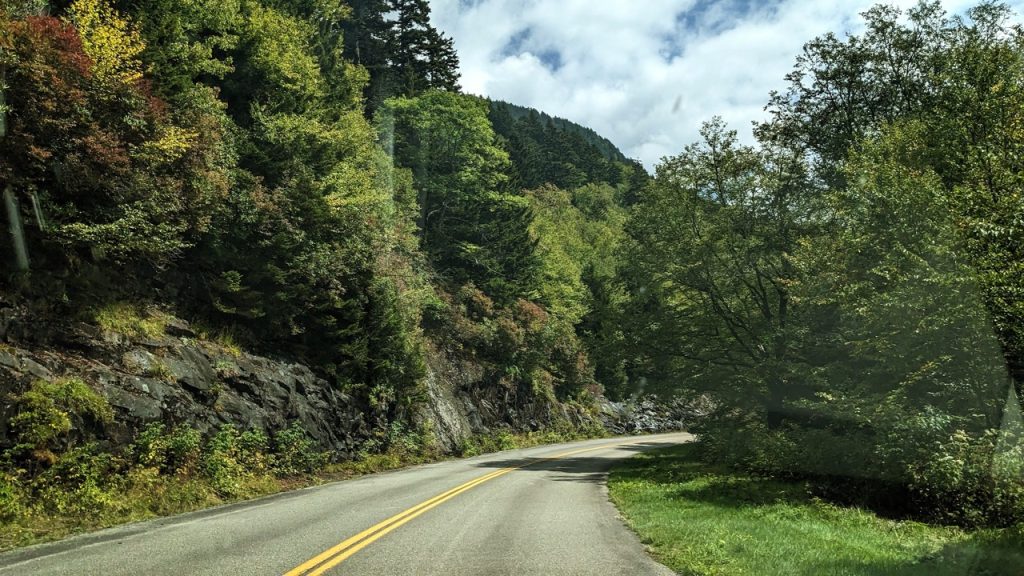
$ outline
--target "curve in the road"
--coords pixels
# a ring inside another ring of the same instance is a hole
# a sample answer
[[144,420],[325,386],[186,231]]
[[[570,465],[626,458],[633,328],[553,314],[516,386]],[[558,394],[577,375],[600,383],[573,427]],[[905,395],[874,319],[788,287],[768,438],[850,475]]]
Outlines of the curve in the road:
[[536,575],[667,576],[672,572],[650,559],[638,538],[619,519],[605,488],[606,474],[614,462],[641,451],[689,441],[687,433],[595,440],[517,450],[431,464],[329,484],[211,510],[148,521],[0,554],[0,576],[111,576],[145,574],[149,576],[189,576],[347,574],[353,576],[423,576]]

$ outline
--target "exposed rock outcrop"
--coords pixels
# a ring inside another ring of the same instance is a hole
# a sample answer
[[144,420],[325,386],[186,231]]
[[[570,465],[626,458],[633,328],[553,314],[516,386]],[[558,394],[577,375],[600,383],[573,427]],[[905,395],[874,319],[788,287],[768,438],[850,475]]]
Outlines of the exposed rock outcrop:
[[710,413],[712,406],[706,398],[691,400],[676,399],[665,401],[652,396],[621,402],[606,402],[602,404],[601,417],[604,427],[614,434],[644,434],[684,430],[690,427],[694,422]]
[[[126,445],[151,422],[192,426],[207,435],[224,424],[261,429],[271,435],[297,422],[314,439],[337,458],[351,457],[372,434],[366,408],[303,365],[248,354],[200,338],[184,320],[164,316],[164,333],[154,337],[132,337],[84,323],[68,322],[34,323],[11,308],[0,309],[0,448],[12,441],[6,426],[15,411],[13,399],[36,380],[72,377],[82,378],[107,399],[115,412],[115,419],[102,430],[76,430],[81,436],[95,436],[114,445]],[[527,392],[489,384],[486,364],[461,351],[434,344],[428,346],[424,401],[417,405],[413,418],[422,429],[431,429],[441,451],[457,453],[472,436],[504,430],[524,432],[556,427],[577,429],[603,426],[616,434],[653,432],[682,429],[701,408],[693,404],[659,403],[651,398],[629,403],[603,403],[601,413],[576,403],[562,403]]]
[[22,347],[16,342],[0,346],[0,443],[9,437],[5,425],[13,414],[12,397],[32,384],[33,380],[73,376],[82,378],[105,396],[115,411],[115,420],[99,435],[118,445],[130,442],[137,432],[151,422],[162,422],[170,426],[185,424],[207,434],[225,423],[244,428],[259,428],[271,434],[297,422],[317,441],[340,458],[355,452],[359,442],[369,436],[361,408],[350,398],[304,366],[233,351],[217,344],[199,340],[184,321],[171,319],[163,336],[156,338],[132,338],[84,324],[69,324],[58,329],[52,342]]
[[430,427],[442,449],[448,452],[456,452],[462,444],[476,434],[486,434],[501,429],[524,432],[559,426],[568,426],[577,429],[602,426],[596,414],[577,404],[565,404],[528,396],[528,400],[522,402],[516,392],[486,383],[487,374],[479,362],[446,348],[431,346],[428,351],[426,387],[427,401],[421,405],[415,417],[420,425]]

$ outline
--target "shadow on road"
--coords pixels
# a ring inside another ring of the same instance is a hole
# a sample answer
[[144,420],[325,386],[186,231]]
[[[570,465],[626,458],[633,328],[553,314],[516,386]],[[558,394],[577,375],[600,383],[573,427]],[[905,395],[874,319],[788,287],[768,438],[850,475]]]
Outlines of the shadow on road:
[[608,450],[615,450],[617,454],[586,453],[554,459],[539,459],[535,457],[514,458],[493,460],[477,463],[476,467],[499,469],[513,467],[528,471],[542,471],[555,473],[550,479],[557,481],[602,483],[606,480],[607,474],[613,464],[629,456],[623,453],[638,453],[655,448],[666,447],[675,444],[671,442],[651,441],[608,448]]

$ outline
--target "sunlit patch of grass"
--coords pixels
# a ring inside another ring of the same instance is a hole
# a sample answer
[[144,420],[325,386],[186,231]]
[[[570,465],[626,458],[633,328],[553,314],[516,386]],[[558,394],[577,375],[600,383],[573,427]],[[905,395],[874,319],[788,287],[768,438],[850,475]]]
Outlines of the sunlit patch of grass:
[[213,341],[220,345],[226,352],[233,356],[238,357],[242,355],[242,349],[238,342],[234,333],[229,330],[220,330],[214,334]]
[[138,305],[126,302],[114,302],[101,307],[95,311],[94,319],[99,326],[105,330],[126,335],[130,337],[155,339],[164,336],[169,316],[161,312],[151,310],[147,311]]
[[620,464],[612,471],[609,481],[610,496],[630,524],[661,562],[683,575],[830,575],[965,576],[969,575],[1018,576],[1024,573],[1024,528],[974,531],[882,518],[866,510],[834,506],[811,497],[802,484],[754,477],[703,464],[696,456],[696,446],[689,445],[641,454]]
[[191,326],[200,340],[217,345],[221,350],[233,356],[238,357],[242,355],[243,350],[239,342],[239,338],[234,329],[225,327],[218,328],[214,328],[200,322],[194,322]]

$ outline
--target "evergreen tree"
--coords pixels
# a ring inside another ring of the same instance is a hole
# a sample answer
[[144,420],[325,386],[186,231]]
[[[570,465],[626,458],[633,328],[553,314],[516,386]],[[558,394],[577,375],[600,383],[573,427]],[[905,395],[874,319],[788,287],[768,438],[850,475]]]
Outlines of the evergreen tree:
[[531,217],[528,198],[508,191],[509,157],[500,147],[486,114],[486,103],[481,99],[445,92],[431,91],[417,98],[400,98],[389,100],[378,121],[392,132],[395,163],[412,170],[420,208],[419,224],[423,246],[436,267],[455,284],[473,282],[504,302],[531,294],[535,288],[536,262],[534,254],[535,243],[528,234]]
[[393,75],[396,81],[397,95],[415,96],[429,89],[458,91],[458,60],[452,39],[446,37],[430,24],[430,8],[427,0],[389,0],[389,9],[397,16],[393,22],[387,50]]
[[416,95],[432,89],[458,92],[459,64],[453,41],[430,24],[430,4],[425,0],[355,0],[352,4],[352,16],[344,26],[346,54],[369,72],[369,83],[366,88],[367,113],[372,116],[388,97]]

